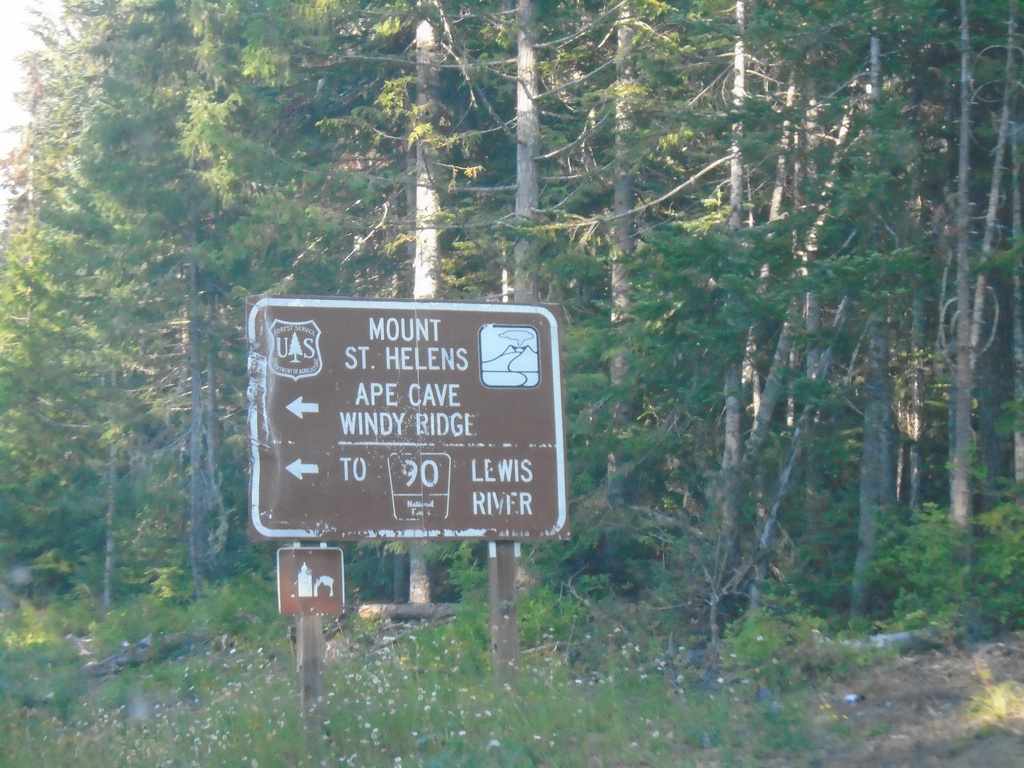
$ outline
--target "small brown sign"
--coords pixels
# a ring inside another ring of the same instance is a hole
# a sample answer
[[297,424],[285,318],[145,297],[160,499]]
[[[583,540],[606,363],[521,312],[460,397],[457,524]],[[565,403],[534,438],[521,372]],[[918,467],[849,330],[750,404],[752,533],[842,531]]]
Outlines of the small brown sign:
[[335,547],[289,547],[277,550],[279,612],[284,615],[341,615],[344,610],[344,575],[342,550]]
[[250,435],[252,458],[249,529],[254,537],[329,540],[418,538],[511,540],[567,538],[568,527],[559,327],[551,307],[505,304],[475,304],[264,296],[251,298],[248,305]]

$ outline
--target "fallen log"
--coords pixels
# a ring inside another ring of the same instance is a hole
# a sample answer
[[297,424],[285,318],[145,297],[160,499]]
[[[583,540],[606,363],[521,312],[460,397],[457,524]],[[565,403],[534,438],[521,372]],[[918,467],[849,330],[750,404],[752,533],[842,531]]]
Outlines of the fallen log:
[[871,648],[880,649],[894,648],[904,651],[920,651],[935,648],[941,645],[941,635],[937,629],[930,627],[920,629],[890,633],[875,634],[865,639],[854,639],[842,640],[841,644],[861,649]]
[[125,668],[140,665],[149,661],[164,659],[183,647],[194,644],[197,639],[193,632],[181,632],[154,638],[151,634],[134,643],[124,642],[120,651],[106,658],[90,660],[83,667],[83,671],[90,676],[103,677],[119,673]]
[[457,603],[366,603],[358,606],[358,614],[361,618],[371,620],[413,621],[449,618],[454,615],[459,606]]

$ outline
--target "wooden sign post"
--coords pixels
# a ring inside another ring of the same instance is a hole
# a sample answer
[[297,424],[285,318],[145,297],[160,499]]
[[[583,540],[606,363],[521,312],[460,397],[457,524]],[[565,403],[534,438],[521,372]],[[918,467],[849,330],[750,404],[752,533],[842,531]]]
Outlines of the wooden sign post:
[[338,548],[293,546],[279,549],[277,554],[279,610],[283,615],[296,615],[296,660],[300,683],[300,709],[303,722],[311,732],[320,731],[323,723],[323,686],[325,651],[322,621],[324,615],[340,615],[344,610],[344,571],[342,550]]
[[507,542],[491,542],[489,546],[489,583],[490,625],[492,645],[492,663],[497,680],[503,683],[512,683],[520,662],[520,650],[515,578],[516,572],[516,559],[520,547],[519,543]]
[[297,618],[296,627],[296,658],[300,682],[300,706],[303,723],[309,731],[316,731],[323,727],[323,690],[325,647],[321,615],[302,615]]

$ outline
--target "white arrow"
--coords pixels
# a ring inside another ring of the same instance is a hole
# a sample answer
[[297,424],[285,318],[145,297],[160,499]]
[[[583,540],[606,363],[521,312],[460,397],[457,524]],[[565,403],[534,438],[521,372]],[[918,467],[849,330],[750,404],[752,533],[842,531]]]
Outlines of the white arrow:
[[298,459],[285,467],[285,469],[298,479],[303,479],[304,474],[319,474],[319,468],[317,464],[311,464],[303,463],[301,459]]
[[303,419],[305,413],[319,413],[319,403],[305,403],[301,396],[285,406],[286,408],[299,418]]

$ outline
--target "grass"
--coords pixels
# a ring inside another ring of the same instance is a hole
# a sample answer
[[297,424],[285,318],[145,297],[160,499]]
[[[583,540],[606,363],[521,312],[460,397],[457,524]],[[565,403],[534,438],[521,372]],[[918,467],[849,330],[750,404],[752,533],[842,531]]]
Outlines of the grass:
[[1014,721],[1024,721],[1024,687],[1012,680],[996,683],[991,672],[983,661],[979,660],[976,664],[976,672],[982,684],[982,690],[972,698],[969,710],[978,720],[987,725],[1004,725]]
[[[756,683],[737,678],[726,681],[717,691],[701,693],[679,689],[675,666],[670,673],[648,656],[652,638],[638,638],[616,626],[588,626],[585,631],[604,638],[605,657],[584,667],[567,663],[568,626],[541,628],[535,633],[543,642],[525,655],[514,689],[495,683],[479,621],[486,611],[470,607],[453,621],[385,635],[381,628],[356,622],[347,626],[328,661],[325,676],[324,733],[311,737],[299,723],[297,678],[283,618],[266,619],[264,624],[243,621],[233,646],[213,651],[214,643],[196,647],[178,657],[139,666],[100,681],[82,678],[79,659],[51,652],[37,657],[30,647],[0,663],[0,681],[10,681],[0,694],[0,765],[10,768],[68,765],[84,768],[227,766],[250,768],[333,766],[385,767],[408,766],[465,766],[497,768],[650,765],[667,767],[765,765],[782,755],[793,768],[809,764],[808,720],[799,702],[782,694],[769,705],[758,699]],[[48,699],[43,689],[66,676],[76,681]],[[13,687],[25,685],[40,677],[31,697],[19,696]],[[205,629],[208,638],[221,638],[223,624],[213,621]],[[53,641],[36,634],[40,649]]]

